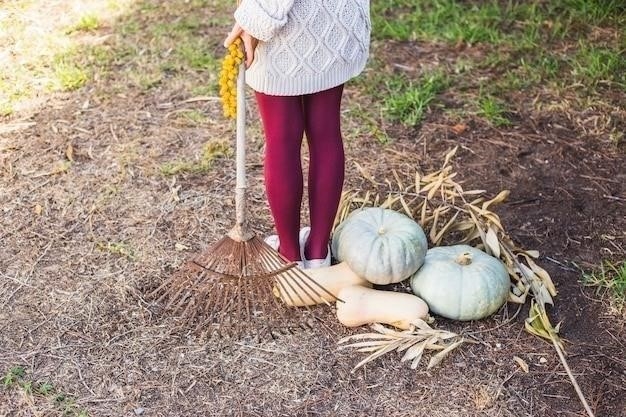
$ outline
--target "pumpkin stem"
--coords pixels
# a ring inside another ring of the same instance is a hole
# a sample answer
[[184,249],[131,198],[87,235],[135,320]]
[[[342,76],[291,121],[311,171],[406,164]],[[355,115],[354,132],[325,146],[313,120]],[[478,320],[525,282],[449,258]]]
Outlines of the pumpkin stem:
[[470,253],[468,252],[464,252],[457,257],[456,262],[461,265],[468,265],[472,263],[472,257]]
[[378,234],[381,235],[385,234],[386,232],[386,230],[382,227],[381,226],[378,230]]

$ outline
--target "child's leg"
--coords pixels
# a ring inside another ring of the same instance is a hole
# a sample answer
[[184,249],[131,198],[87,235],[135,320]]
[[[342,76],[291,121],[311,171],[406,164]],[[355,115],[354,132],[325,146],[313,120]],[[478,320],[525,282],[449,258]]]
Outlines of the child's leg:
[[300,254],[298,236],[300,225],[300,215],[303,187],[303,178],[300,154],[304,130],[304,123],[301,97],[271,96],[256,92],[256,96],[264,128],[266,143],[264,172],[267,197],[280,241],[280,253],[291,261],[300,260]]
[[340,106],[343,89],[343,85],[320,92],[304,96],[305,129],[310,152],[309,175],[308,182],[311,225],[311,231],[305,250],[306,259],[322,259],[326,258],[329,239],[341,195],[344,177],[344,153],[340,125]]

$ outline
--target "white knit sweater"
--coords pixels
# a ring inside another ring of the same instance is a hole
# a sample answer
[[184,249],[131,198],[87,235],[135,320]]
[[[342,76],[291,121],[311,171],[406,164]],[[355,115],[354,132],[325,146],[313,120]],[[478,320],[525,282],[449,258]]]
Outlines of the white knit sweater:
[[247,84],[256,91],[271,95],[289,96],[307,94],[325,90],[341,84],[362,72],[368,58],[371,26],[369,10],[369,0],[243,0],[235,12],[235,19],[245,31],[260,40],[253,63],[246,71]]

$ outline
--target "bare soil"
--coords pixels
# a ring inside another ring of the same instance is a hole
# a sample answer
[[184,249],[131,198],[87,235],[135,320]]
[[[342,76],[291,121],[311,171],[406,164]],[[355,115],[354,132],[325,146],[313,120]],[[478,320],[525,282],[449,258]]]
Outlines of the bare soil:
[[[76,92],[47,97],[43,107],[1,121],[17,129],[0,134],[0,373],[18,365],[25,367],[27,380],[50,382],[92,416],[555,416],[582,416],[586,415],[551,345],[523,331],[524,308],[513,321],[508,320],[519,307],[511,304],[493,317],[479,322],[455,323],[438,318],[435,326],[471,335],[475,343],[464,344],[433,371],[411,370],[392,353],[354,373],[350,371],[361,357],[350,350],[338,350],[336,340],[350,333],[337,324],[328,307],[325,327],[261,342],[243,341],[226,347],[191,333],[185,323],[165,315],[157,315],[144,293],[177,269],[190,256],[226,233],[233,219],[234,166],[230,158],[217,159],[208,173],[163,176],[158,168],[165,162],[199,159],[205,142],[232,138],[232,127],[223,120],[217,100],[187,101],[189,94],[175,89],[129,90],[103,98],[91,85]],[[453,163],[468,188],[486,189],[494,195],[502,189],[511,189],[509,200],[497,209],[508,231],[520,246],[541,251],[541,264],[551,274],[559,292],[550,314],[553,323],[560,323],[570,365],[596,416],[626,417],[626,333],[624,317],[612,313],[595,292],[580,285],[581,270],[595,267],[604,259],[623,260],[626,234],[624,147],[611,142],[600,111],[556,108],[539,112],[524,92],[508,98],[517,110],[511,127],[495,128],[478,118],[464,120],[468,128],[457,136],[442,108],[433,107],[420,127],[386,126],[392,143],[380,144],[353,122],[345,117],[347,168],[346,190],[364,185],[354,161],[381,179],[393,168],[400,172],[427,171],[439,166],[447,149],[462,146]],[[249,150],[250,216],[261,236],[273,230],[262,185],[262,138],[257,121],[251,121]],[[72,415],[46,396],[26,394],[21,388],[0,388],[0,416],[51,416]],[[196,125],[176,116],[184,109],[195,109],[209,116],[206,123]],[[389,43],[385,55],[411,58],[406,45]],[[432,45],[420,51],[442,59],[458,51]],[[345,107],[364,100],[350,84],[346,90]],[[626,127],[624,108],[613,114],[612,123]],[[530,368],[527,374],[514,362],[515,355],[525,360]],[[442,97],[443,106],[455,106],[455,97]],[[250,96],[251,116],[257,114]]]

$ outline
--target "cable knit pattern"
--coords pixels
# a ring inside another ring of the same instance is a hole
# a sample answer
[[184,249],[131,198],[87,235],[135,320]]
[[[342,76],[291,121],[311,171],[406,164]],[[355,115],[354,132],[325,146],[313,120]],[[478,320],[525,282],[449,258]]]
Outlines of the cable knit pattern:
[[347,81],[362,71],[368,58],[371,26],[369,11],[369,0],[243,0],[235,13],[235,19],[247,32],[261,41],[256,49],[254,62],[246,72],[247,83],[255,90],[270,95],[299,95],[313,93],[334,87]]

